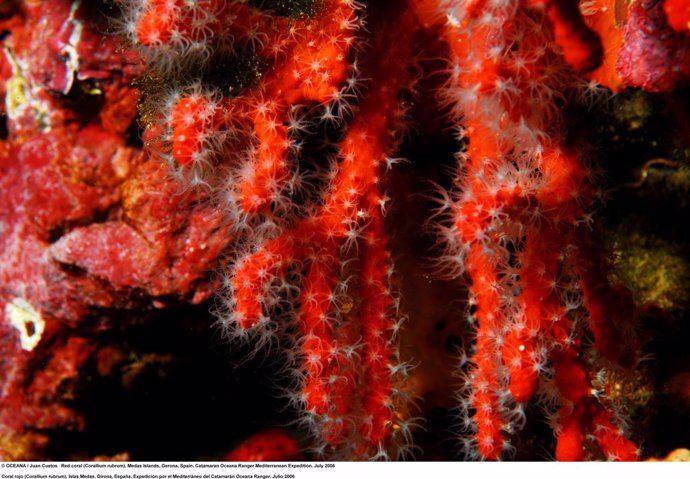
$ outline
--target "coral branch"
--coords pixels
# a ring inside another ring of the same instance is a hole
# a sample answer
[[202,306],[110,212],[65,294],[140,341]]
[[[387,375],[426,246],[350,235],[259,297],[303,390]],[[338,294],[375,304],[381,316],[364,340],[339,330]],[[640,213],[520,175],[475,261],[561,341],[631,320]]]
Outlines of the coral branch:
[[690,4],[682,0],[665,0],[663,3],[663,10],[666,16],[669,25],[675,30],[679,32],[684,32],[688,33],[690,30]]
[[[289,269],[296,266],[304,271],[296,320],[299,324],[301,355],[304,361],[299,401],[309,416],[306,420],[328,448],[346,450],[358,457],[385,456],[397,419],[394,415],[399,406],[395,391],[399,380],[390,368],[398,361],[393,339],[393,330],[397,321],[390,281],[391,262],[383,225],[381,178],[387,156],[394,151],[403,113],[396,94],[410,85],[411,29],[408,21],[401,20],[399,27],[382,38],[379,47],[382,56],[375,65],[366,65],[372,80],[372,86],[340,145],[340,162],[325,193],[323,205],[253,253],[237,262],[230,280],[231,303],[228,308],[235,324],[241,330],[266,327],[266,314],[273,311],[284,287],[278,287]],[[348,300],[343,293],[347,289],[347,295],[359,299],[353,311],[345,314],[335,306],[337,302]],[[339,279],[347,276],[356,264],[359,269],[356,280]]]
[[[397,96],[412,85],[412,42],[416,28],[412,17],[397,14],[398,25],[388,25],[372,39],[376,46],[362,65],[354,61],[361,6],[350,0],[326,0],[309,15],[291,20],[246,6],[245,2],[130,2],[129,37],[160,76],[189,84],[147,105],[150,120],[146,138],[184,179],[209,187],[248,249],[238,248],[224,276],[224,293],[219,300],[220,322],[229,335],[257,338],[258,344],[289,342],[295,387],[287,395],[304,413],[303,421],[316,437],[316,452],[327,455],[382,458],[403,453],[411,430],[405,419],[406,398],[400,384],[407,369],[399,361],[394,335],[400,321],[391,284],[392,266],[384,224],[385,197],[380,179],[399,143],[404,110]],[[301,204],[290,197],[297,190],[299,142],[307,129],[342,125],[348,116],[351,120],[342,139],[336,140],[334,160],[326,172],[314,173],[325,186]],[[214,61],[243,57],[261,60],[255,82],[242,89],[209,87],[208,75]],[[369,77],[371,85],[355,112],[355,95],[362,90],[360,71]],[[323,110],[316,124],[304,117],[317,106]],[[197,78],[189,68],[201,69]]]
[[[327,111],[342,119],[342,101],[349,94],[340,87],[349,71],[350,53],[359,24],[355,3],[332,0],[323,2],[314,18],[288,20],[250,7],[245,3],[209,0],[200,2],[123,0],[128,16],[125,30],[131,41],[159,74],[173,83],[181,80],[189,85],[158,96],[161,102],[153,101],[145,108],[152,112],[148,121],[156,126],[149,131],[150,144],[158,146],[160,154],[192,184],[212,182],[215,188],[231,185],[224,198],[236,208],[235,221],[241,222],[284,201],[282,193],[290,181],[290,132],[287,126],[291,109],[297,105],[315,103],[324,105]],[[258,61],[265,64],[259,73],[261,81],[237,97],[241,85],[233,85],[230,58],[239,64],[244,57],[256,71]],[[208,87],[211,79],[222,84],[224,88]],[[219,174],[224,167],[228,176]]]
[[[456,250],[472,281],[470,319],[478,324],[475,352],[468,369],[460,406],[472,435],[466,443],[469,456],[496,459],[512,449],[506,435],[521,428],[524,418],[523,404],[538,393],[548,410],[555,406],[558,412],[556,456],[563,460],[583,459],[585,435],[592,434],[602,453],[611,459],[635,459],[637,448],[620,433],[613,416],[592,395],[586,370],[579,353],[583,347],[581,335],[586,328],[593,332],[595,350],[615,362],[623,355],[617,328],[630,310],[629,296],[623,299],[624,309],[610,307],[613,292],[607,284],[606,269],[601,267],[602,251],[582,239],[592,220],[590,210],[598,195],[592,183],[594,169],[565,144],[556,101],[568,88],[575,89],[578,81],[550,45],[552,41],[548,23],[520,1],[499,1],[475,11],[476,2],[458,1],[447,6],[448,22],[445,29],[451,53],[451,77],[443,95],[457,116],[461,132],[470,143],[458,156],[461,161],[457,200],[447,211],[457,242]],[[558,41],[560,19],[552,8],[549,12]]]

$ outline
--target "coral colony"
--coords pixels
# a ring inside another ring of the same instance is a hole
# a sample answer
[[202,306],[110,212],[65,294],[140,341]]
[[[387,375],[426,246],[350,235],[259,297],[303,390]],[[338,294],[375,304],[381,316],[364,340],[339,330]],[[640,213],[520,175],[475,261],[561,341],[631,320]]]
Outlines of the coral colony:
[[243,347],[252,355],[276,355],[284,365],[280,398],[299,418],[290,426],[301,434],[300,444],[280,430],[263,432],[226,456],[230,461],[297,458],[406,459],[424,453],[414,439],[424,431],[414,366],[424,361],[423,352],[403,352],[401,338],[415,317],[408,318],[398,269],[395,202],[405,184],[393,174],[406,165],[399,152],[418,126],[419,103],[434,112],[431,123],[454,135],[454,165],[445,160],[445,184],[427,187],[426,231],[436,242],[419,256],[434,264],[431,276],[463,281],[465,298],[448,298],[466,320],[464,346],[445,367],[455,371],[455,412],[446,429],[461,458],[494,460],[514,458],[527,423],[540,420],[553,430],[552,456],[560,460],[636,460],[643,452],[624,406],[608,397],[607,370],[624,376],[640,360],[639,309],[626,287],[612,283],[610,252],[601,244],[598,212],[607,196],[601,181],[607,165],[591,138],[569,127],[568,111],[603,109],[616,91],[635,86],[650,92],[672,92],[690,77],[690,3],[680,0],[411,0],[389,1],[321,0],[113,0],[0,1],[3,42],[0,73],[7,127],[0,145],[0,183],[5,200],[0,208],[0,459],[49,458],[52,430],[83,431],[89,423],[72,401],[84,370],[94,367],[102,377],[117,373],[132,352],[104,340],[103,332],[135,324],[119,319],[152,309],[172,310],[181,303],[210,304],[228,348]]

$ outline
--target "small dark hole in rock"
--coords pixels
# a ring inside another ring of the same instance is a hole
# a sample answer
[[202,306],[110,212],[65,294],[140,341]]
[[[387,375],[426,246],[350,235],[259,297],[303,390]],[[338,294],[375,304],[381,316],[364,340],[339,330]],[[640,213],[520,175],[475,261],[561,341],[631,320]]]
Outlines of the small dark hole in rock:
[[27,336],[32,337],[36,332],[35,324],[32,322],[25,322],[24,324],[27,335]]

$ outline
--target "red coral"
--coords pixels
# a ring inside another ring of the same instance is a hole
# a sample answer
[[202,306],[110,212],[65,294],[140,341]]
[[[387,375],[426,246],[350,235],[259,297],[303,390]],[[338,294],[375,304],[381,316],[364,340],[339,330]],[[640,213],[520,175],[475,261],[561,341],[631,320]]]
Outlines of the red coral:
[[[229,311],[233,322],[242,330],[266,328],[264,312],[272,309],[279,296],[273,289],[297,262],[304,270],[299,302],[302,306],[298,322],[305,365],[299,376],[304,376],[301,392],[294,400],[314,418],[309,419],[316,434],[323,437],[329,446],[339,448],[352,435],[349,454],[385,455],[385,445],[396,423],[394,394],[396,374],[392,374],[388,364],[395,359],[396,353],[392,341],[396,321],[389,275],[391,267],[382,215],[383,195],[379,188],[381,170],[389,152],[394,151],[396,144],[390,144],[390,132],[395,130],[402,114],[395,95],[409,84],[404,59],[410,56],[409,24],[401,23],[399,31],[385,39],[386,51],[397,63],[382,60],[368,71],[377,85],[368,94],[341,144],[339,155],[343,161],[332,176],[323,205],[311,215],[261,246],[259,250],[239,260],[231,275]],[[358,317],[352,315],[342,327],[337,324],[339,292],[356,286],[356,292],[351,293],[360,303]],[[358,260],[360,270],[352,286],[337,280],[338,275],[348,274],[347,260]]]
[[675,30],[679,32],[686,32],[690,31],[690,5],[687,1],[681,0],[664,0],[663,5],[663,10],[666,16],[669,25]]
[[225,456],[224,460],[232,462],[251,462],[274,461],[293,461],[301,459],[300,447],[293,437],[286,433],[281,431],[265,431],[254,435],[244,441]]
[[[392,269],[381,209],[387,201],[380,188],[381,168],[395,150],[402,112],[398,93],[411,85],[407,62],[417,25],[409,15],[399,15],[397,27],[384,26],[374,37],[375,48],[363,62],[352,62],[350,48],[359,22],[354,1],[326,1],[314,18],[296,21],[288,33],[280,20],[241,4],[208,3],[204,26],[193,26],[195,6],[140,2],[132,9],[129,34],[161,77],[184,78],[191,64],[203,73],[162,105],[146,137],[181,174],[209,188],[230,217],[241,241],[225,277],[219,309],[220,322],[232,336],[286,344],[296,391],[287,392],[293,404],[306,411],[303,421],[316,436],[316,452],[357,457],[387,457],[394,434],[407,441],[411,423],[403,418],[407,401],[398,382],[407,376],[393,342],[399,326],[390,276]],[[605,456],[620,459],[636,458],[637,448],[621,434],[613,414],[593,396],[586,365],[581,360],[583,324],[594,334],[596,350],[613,363],[623,359],[623,345],[618,343],[618,318],[631,308],[626,296],[616,311],[612,306],[619,294],[608,286],[599,248],[579,238],[592,221],[590,210],[598,195],[592,181],[597,171],[564,144],[556,99],[581,85],[568,64],[580,70],[594,69],[602,59],[599,38],[584,24],[574,1],[410,2],[422,25],[431,26],[443,20],[451,57],[449,86],[442,92],[470,142],[458,181],[462,191],[455,202],[445,201],[453,224],[441,233],[460,244],[448,254],[454,272],[466,269],[472,279],[473,318],[479,322],[476,351],[466,378],[468,397],[462,401],[466,427],[472,431],[467,450],[484,458],[497,458],[512,447],[503,432],[517,430],[524,420],[523,404],[540,392],[559,436],[557,455],[564,459],[584,458],[584,439],[589,433]],[[296,204],[290,196],[298,185],[290,179],[293,139],[306,127],[305,108],[295,104],[307,101],[321,103],[321,122],[338,124],[353,113],[342,139],[335,140],[335,162],[317,180],[324,184],[316,199]],[[240,55],[249,49],[268,63],[259,81],[234,97],[204,85],[203,68],[220,54]],[[358,93],[358,73],[370,76],[373,84],[354,109],[344,96]],[[230,30],[238,35],[237,46],[220,33]],[[336,75],[324,85],[323,66]],[[350,61],[353,74],[340,91]],[[542,4],[551,23],[534,6]],[[279,46],[273,56],[268,55],[268,45]],[[296,31],[305,38],[294,42]],[[183,66],[171,66],[175,57]]]
[[601,64],[603,53],[600,39],[585,23],[580,12],[578,0],[553,0],[548,2],[548,15],[554,26],[554,40],[561,47],[565,61],[579,71],[589,71],[595,69]]
[[[185,67],[207,75],[221,55],[250,55],[268,64],[262,73],[262,81],[238,97],[226,98],[227,93],[193,84],[179,91],[171,91],[162,105],[152,107],[161,131],[149,134],[161,145],[160,152],[172,164],[180,166],[180,174],[194,183],[219,181],[232,189],[223,193],[238,208],[236,221],[244,221],[245,216],[267,211],[275,203],[281,201],[281,193],[292,180],[289,168],[290,151],[299,147],[290,140],[289,122],[295,105],[316,102],[326,105],[324,115],[344,115],[338,108],[344,101],[341,85],[348,72],[348,57],[358,25],[354,2],[326,1],[315,19],[289,21],[283,17],[272,16],[244,3],[208,0],[200,2],[123,2],[130,16],[128,33],[132,42],[161,74],[171,74]],[[232,179],[212,174],[219,162],[230,168]]]
[[[414,383],[399,344],[405,318],[399,307],[390,224],[386,225],[388,175],[407,130],[407,117],[421,76],[447,82],[439,91],[442,111],[453,124],[462,147],[452,192],[439,192],[441,205],[429,220],[441,236],[440,268],[451,276],[469,277],[468,316],[476,331],[474,344],[466,348],[459,399],[465,451],[470,458],[496,459],[510,455],[513,436],[525,425],[527,401],[540,403],[556,435],[556,458],[569,460],[596,457],[631,460],[639,455],[617,408],[595,388],[596,361],[617,370],[631,363],[630,321],[635,316],[629,294],[610,285],[605,251],[598,245],[593,211],[602,195],[595,186],[599,173],[588,146],[572,146],[562,106],[582,102],[585,84],[576,71],[593,70],[602,60],[602,45],[571,0],[412,0],[365,5],[353,0],[323,0],[287,14],[262,2],[214,0],[118,0],[123,16],[119,29],[144,62],[105,37],[79,1],[21,2],[2,25],[7,31],[0,69],[9,132],[0,145],[0,188],[13,202],[0,207],[0,333],[0,446],[5,458],[37,458],[51,428],[83,429],[83,418],[66,400],[81,371],[93,365],[102,375],[111,373],[127,351],[102,342],[101,332],[114,326],[111,318],[98,315],[99,308],[165,307],[168,298],[198,303],[216,293],[218,324],[226,337],[280,349],[290,383],[283,393],[312,437],[310,448],[316,455],[351,459],[405,457],[412,445]],[[640,0],[633,3],[621,34],[620,51],[604,54],[603,65],[612,81],[668,91],[687,77],[686,36],[667,27],[660,9]],[[253,438],[226,457],[231,460],[291,459],[299,455],[295,441],[269,432]],[[145,72],[142,106],[145,152],[127,142],[140,96],[130,80]],[[447,58],[444,66],[415,54],[422,46]],[[666,1],[667,16],[675,24],[681,16]]]
[[591,208],[598,195],[592,183],[596,170],[565,144],[555,99],[578,86],[578,80],[548,45],[552,42],[547,22],[518,2],[499,2],[477,11],[474,2],[457,1],[446,9],[448,17],[461,19],[444,27],[451,52],[451,77],[443,94],[459,120],[458,128],[470,143],[460,154],[459,189],[455,200],[444,199],[440,213],[448,216],[450,224],[442,227],[441,235],[447,242],[449,268],[458,272],[464,269],[471,278],[469,319],[478,324],[475,350],[465,371],[461,408],[468,437],[465,445],[468,456],[496,459],[513,449],[505,434],[521,429],[525,420],[524,404],[538,393],[548,414],[556,414],[553,424],[557,437],[556,457],[565,460],[583,459],[586,434],[592,434],[601,452],[610,458],[628,460],[636,458],[636,446],[621,435],[622,427],[594,396],[581,358],[583,328],[593,331],[596,351],[615,362],[621,360],[622,347],[615,329],[629,318],[631,304],[628,297],[612,306],[616,293],[607,286],[606,268],[602,266],[601,251],[586,239],[585,229],[591,228]]
[[[346,0],[329,0],[320,4],[313,17],[288,22],[241,3],[212,2],[180,5],[171,12],[161,12],[171,3],[140,2],[132,9],[133,43],[140,47],[160,76],[178,78],[179,69],[168,67],[172,56],[202,69],[202,79],[194,79],[166,101],[146,136],[181,175],[206,186],[230,218],[239,238],[235,258],[227,270],[219,303],[220,325],[232,336],[257,337],[259,344],[277,341],[290,343],[289,358],[296,386],[288,393],[293,404],[304,411],[303,423],[313,431],[317,453],[348,457],[386,457],[392,453],[404,454],[411,427],[404,416],[405,396],[398,383],[407,370],[398,358],[393,336],[399,325],[390,279],[392,268],[382,216],[387,200],[381,188],[381,175],[398,144],[403,111],[397,95],[413,84],[408,68],[412,65],[411,43],[416,29],[411,16],[398,15],[400,26],[386,28],[374,37],[377,48],[362,65],[354,59],[355,35],[360,26],[359,4]],[[338,144],[330,170],[314,179],[325,184],[322,192],[306,192],[307,200],[295,201],[301,183],[293,164],[301,149],[296,136],[311,128],[342,124],[349,115],[355,116]],[[208,60],[226,54],[241,56],[250,45],[252,54],[266,61],[260,80],[235,96],[201,84]],[[203,54],[186,48],[199,34],[190,21],[202,6],[209,12]],[[351,103],[361,88],[361,72],[374,80],[371,89],[354,114]],[[305,118],[318,108],[321,126]],[[228,29],[235,36],[232,46],[225,43]],[[186,39],[181,49],[173,39],[179,36]],[[339,305],[353,303],[345,313]]]

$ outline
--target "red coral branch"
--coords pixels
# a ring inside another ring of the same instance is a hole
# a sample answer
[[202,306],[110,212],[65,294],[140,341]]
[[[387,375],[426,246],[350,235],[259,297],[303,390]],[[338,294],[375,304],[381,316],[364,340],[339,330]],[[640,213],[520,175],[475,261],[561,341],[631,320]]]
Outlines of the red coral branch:
[[683,0],[665,0],[663,3],[663,10],[666,16],[669,25],[678,32],[690,32],[690,4]]
[[[219,54],[258,56],[264,64],[257,82],[238,93],[202,87],[203,77],[174,93],[155,112],[147,137],[185,177],[207,184],[249,246],[247,253],[238,248],[224,280],[219,310],[223,327],[234,335],[257,337],[260,345],[286,335],[291,343],[292,371],[296,385],[289,395],[293,403],[306,413],[302,421],[314,433],[318,453],[348,457],[381,457],[404,452],[410,429],[404,414],[406,399],[399,383],[407,368],[399,361],[394,335],[400,324],[391,283],[392,266],[382,212],[386,202],[380,179],[388,159],[398,146],[404,110],[397,95],[411,86],[412,42],[416,28],[411,16],[397,15],[398,25],[389,25],[373,38],[376,45],[363,65],[354,61],[355,32],[360,28],[360,5],[350,0],[321,1],[313,17],[289,21],[249,7],[241,2],[136,2],[128,7],[132,9],[130,37],[162,76],[176,74],[172,57],[204,70]],[[347,115],[353,118],[338,146],[330,170],[317,181],[325,183],[321,198],[299,206],[288,197],[296,187],[295,157],[299,152],[293,138],[309,126],[303,115],[316,105],[321,108],[320,124],[342,124]],[[363,82],[355,76],[363,71],[372,84],[355,112],[352,103]],[[190,46],[201,42],[203,53]]]
[[[244,3],[211,0],[198,2],[144,1],[124,2],[129,13],[126,30],[132,42],[162,75],[194,76],[190,70],[208,74],[224,56],[250,56],[264,63],[260,82],[237,98],[227,97],[235,91],[206,90],[198,85],[171,92],[160,106],[152,105],[160,131],[149,133],[171,165],[178,166],[181,175],[193,183],[219,182],[229,188],[224,195],[226,201],[237,209],[235,221],[246,221],[246,217],[268,210],[271,206],[286,201],[280,197],[290,181],[290,150],[296,146],[290,140],[289,120],[292,106],[317,102],[325,106],[324,118],[341,119],[346,93],[341,86],[349,71],[349,55],[359,23],[355,2],[324,1],[315,18],[292,21],[257,10]],[[230,179],[218,174],[215,169],[221,163],[229,168]]]
[[[304,363],[300,376],[299,394],[294,399],[308,414],[305,420],[316,435],[323,439],[325,450],[333,448],[357,457],[386,457],[388,443],[401,422],[395,415],[401,403],[398,381],[402,370],[393,341],[398,322],[390,278],[392,269],[383,222],[384,195],[380,189],[381,177],[388,155],[395,150],[400,123],[404,111],[397,100],[397,93],[409,86],[412,30],[409,19],[401,18],[398,26],[382,38],[376,63],[366,65],[372,86],[340,145],[340,164],[329,174],[332,178],[324,196],[323,205],[251,254],[239,260],[230,275],[228,292],[231,298],[227,307],[232,323],[242,331],[253,328],[270,329],[267,316],[275,307],[285,286],[283,278],[295,267],[303,271],[296,319],[301,339],[297,340]],[[338,302],[353,301],[347,297],[358,299],[352,313],[344,313],[335,306]],[[354,281],[344,280],[354,269],[359,268]]]
[[591,226],[591,209],[598,196],[592,182],[596,170],[566,144],[555,100],[569,89],[576,89],[579,83],[553,48],[549,24],[523,2],[502,1],[489,4],[460,1],[448,4],[445,31],[451,54],[451,78],[442,95],[456,114],[462,136],[466,136],[470,145],[458,155],[461,162],[458,185],[461,189],[454,204],[448,206],[451,236],[456,240],[454,264],[463,264],[471,279],[471,321],[478,323],[474,354],[464,377],[466,382],[461,399],[465,427],[470,434],[465,444],[469,456],[496,459],[512,450],[506,434],[520,429],[525,419],[524,404],[538,393],[547,411],[556,410],[557,459],[583,459],[585,438],[590,433],[604,456],[626,460],[636,458],[636,446],[623,437],[620,423],[595,399],[580,352],[584,349],[582,334],[587,329],[593,332],[595,349],[613,362],[622,358],[616,326],[630,314],[629,296],[618,310],[610,304],[615,295],[607,283],[606,268],[593,266],[602,263],[601,251],[583,238]]

